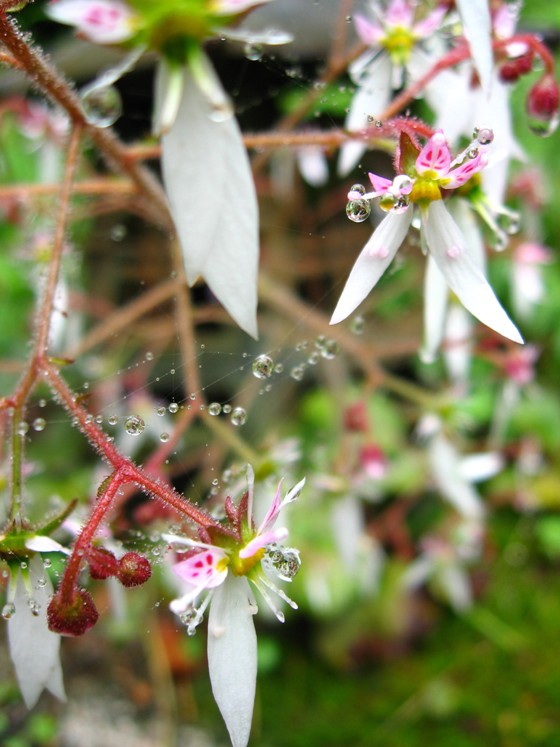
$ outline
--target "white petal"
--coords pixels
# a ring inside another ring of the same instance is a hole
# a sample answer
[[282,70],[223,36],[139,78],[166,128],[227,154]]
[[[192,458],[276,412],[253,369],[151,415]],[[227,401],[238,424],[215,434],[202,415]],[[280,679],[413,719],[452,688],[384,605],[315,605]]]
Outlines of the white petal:
[[500,473],[504,466],[504,458],[498,451],[490,452],[471,454],[462,458],[459,465],[459,470],[462,477],[470,482],[477,482],[486,480]]
[[[351,103],[350,110],[345,123],[345,129],[351,132],[358,132],[372,125],[375,116],[379,117],[388,104],[391,93],[391,62],[389,56],[381,53],[367,68],[361,71],[360,81]],[[366,145],[359,140],[343,143],[340,152],[338,166],[338,174],[345,177],[356,165],[366,149]]]
[[331,324],[338,323],[350,315],[365,298],[381,277],[391,262],[407,234],[413,215],[413,210],[409,209],[404,213],[399,214],[389,213],[378,226],[358,257],[352,269],[340,298],[330,321]]
[[491,80],[493,65],[493,59],[491,29],[491,20],[488,0],[457,0],[456,5],[462,21],[464,33],[468,41],[472,57],[484,90],[489,94],[491,87]]
[[279,29],[273,28],[254,30],[238,27],[234,28],[225,28],[213,29],[216,35],[233,41],[242,42],[249,44],[276,46],[281,46],[291,43],[294,37],[291,33]]
[[233,747],[246,747],[250,734],[256,685],[257,665],[257,644],[250,600],[251,596],[246,578],[229,575],[223,585],[216,589],[211,604],[208,623],[208,662],[213,694],[228,729]]
[[25,542],[25,547],[36,552],[60,552],[69,555],[71,551],[48,536],[37,535],[27,539]]
[[453,303],[450,308],[447,317],[443,355],[448,373],[452,381],[457,384],[465,385],[468,380],[473,344],[473,318],[459,303]]
[[488,282],[472,257],[463,236],[441,200],[430,203],[427,217],[423,225],[424,234],[429,250],[452,291],[456,294],[463,305],[480,321],[503,336],[519,343],[523,342],[521,335],[500,304]]
[[327,183],[329,176],[328,164],[323,147],[310,145],[301,148],[296,152],[296,156],[300,172],[306,182],[312,186],[319,187]]
[[[39,616],[33,615],[29,606],[28,594],[20,572],[18,571],[17,587],[14,602],[16,612],[8,621],[8,636],[10,652],[22,696],[28,708],[32,708],[36,703],[44,687],[60,699],[65,701],[65,695],[59,658],[60,636],[50,631],[47,625],[46,611],[53,589],[39,556],[34,556],[29,563],[29,570],[32,598],[39,606]],[[46,581],[45,585],[39,585],[39,579]]]
[[441,433],[434,436],[429,445],[428,454],[435,482],[443,497],[451,503],[457,511],[467,518],[472,519],[480,519],[484,513],[483,505],[478,494],[470,484],[462,477],[459,457],[453,446],[446,439]]
[[464,612],[472,606],[472,595],[470,581],[468,574],[462,567],[457,564],[452,565],[448,564],[438,569],[437,578],[437,582],[454,610],[459,613]]
[[[258,208],[250,166],[237,122],[233,116],[221,121],[212,120],[218,102],[211,103],[196,84],[190,71],[186,71],[183,95],[175,123],[162,140],[162,161],[164,178],[171,209],[181,244],[188,281],[192,285],[201,274],[213,293],[240,326],[253,337],[257,336],[256,308],[257,304],[258,238]],[[213,78],[213,94],[219,84],[214,73],[207,71]],[[223,92],[221,110],[225,111],[226,96]]]
[[165,134],[170,130],[176,119],[180,104],[183,90],[185,69],[180,66],[172,65],[164,57],[157,66],[156,71],[155,98],[152,120],[152,133],[158,137]]
[[447,309],[449,293],[447,285],[433,258],[428,255],[424,286],[424,340],[420,355],[421,360],[425,363],[431,363],[435,360],[443,338]]

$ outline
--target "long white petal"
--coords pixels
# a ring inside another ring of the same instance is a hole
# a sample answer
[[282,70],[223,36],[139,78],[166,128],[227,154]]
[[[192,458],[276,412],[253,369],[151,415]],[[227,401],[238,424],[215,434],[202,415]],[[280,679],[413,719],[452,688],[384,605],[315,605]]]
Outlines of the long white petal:
[[407,233],[413,217],[413,209],[400,214],[391,213],[386,216],[376,229],[360,254],[353,267],[329,324],[338,323],[350,315],[365,298],[381,277],[391,262]]
[[[392,66],[389,56],[381,53],[366,69],[361,72],[361,80],[351,103],[350,110],[345,123],[345,129],[351,132],[356,132],[371,126],[375,116],[380,116],[388,104],[391,93],[391,70]],[[340,150],[338,169],[339,176],[345,176],[355,167],[367,147],[363,142],[357,140],[343,144]]]
[[432,256],[428,256],[424,286],[424,340],[420,355],[423,362],[428,363],[434,362],[442,341],[444,332],[448,301],[449,293],[446,283]]
[[246,577],[237,577],[230,575],[223,584],[215,590],[210,609],[208,624],[208,662],[213,694],[228,729],[233,747],[246,747],[250,734],[256,685],[257,665],[257,643],[250,602],[251,595]]
[[[256,308],[257,304],[258,238],[258,211],[255,190],[248,158],[236,120],[233,116],[227,116],[227,98],[212,70],[208,66],[205,70],[207,88],[212,90],[212,102],[200,89],[189,70],[185,71],[185,83],[177,117],[169,132],[162,139],[162,161],[164,178],[171,209],[181,244],[188,281],[192,285],[201,274],[214,294],[240,326],[253,337],[257,336]],[[222,94],[222,107],[216,97],[220,90]],[[217,111],[225,118],[216,122]]]
[[152,120],[152,133],[158,137],[168,133],[176,119],[181,101],[184,82],[185,68],[170,64],[164,57],[158,64],[156,70],[155,99]]
[[33,614],[29,604],[28,593],[19,570],[14,601],[15,612],[8,622],[8,635],[10,654],[13,661],[20,690],[27,707],[33,709],[44,687],[59,699],[66,700],[59,657],[60,636],[50,631],[47,625],[46,611],[53,589],[39,556],[34,556],[29,563],[29,576],[31,584],[32,601],[36,603],[38,615]]
[[461,232],[441,200],[430,203],[423,227],[426,242],[430,251],[449,286],[466,308],[483,323],[505,337],[519,343],[524,343],[521,335],[500,304],[487,280],[471,256],[470,251]]
[[488,0],[456,0],[456,5],[462,21],[464,33],[469,45],[472,57],[480,79],[482,86],[486,93],[490,93],[493,62],[491,20]]

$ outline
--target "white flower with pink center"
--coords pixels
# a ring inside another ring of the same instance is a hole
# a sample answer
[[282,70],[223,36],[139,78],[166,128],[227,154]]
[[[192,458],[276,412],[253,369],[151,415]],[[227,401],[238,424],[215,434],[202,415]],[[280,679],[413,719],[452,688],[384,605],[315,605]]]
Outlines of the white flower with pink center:
[[[171,602],[170,607],[186,625],[189,635],[193,634],[210,602],[208,646],[209,672],[214,696],[229,731],[233,747],[245,747],[249,738],[255,692],[257,655],[256,636],[252,617],[258,611],[249,583],[255,586],[280,621],[284,621],[284,615],[270,596],[270,590],[293,608],[298,606],[269,578],[273,574],[282,581],[291,581],[300,566],[299,551],[280,545],[289,536],[286,527],[275,528],[275,524],[282,509],[298,497],[305,484],[303,479],[282,498],[282,480],[279,485],[269,510],[256,530],[253,519],[254,472],[249,465],[247,471],[248,491],[237,507],[227,498],[226,509],[232,526],[215,538],[224,545],[216,545],[175,535],[162,535],[173,547],[184,546],[190,548],[188,557],[171,566],[173,571],[186,587],[184,594]],[[196,606],[200,596],[203,602]]]
[[[475,140],[453,160],[443,132],[437,131],[420,151],[409,174],[398,174],[393,181],[370,173],[373,191],[367,194],[363,187],[355,187],[349,192],[348,215],[355,221],[365,220],[370,212],[369,201],[378,197],[380,207],[388,213],[376,229],[356,261],[331,319],[331,324],[338,323],[350,315],[366,297],[387,269],[407,235],[412,223],[415,204],[420,208],[422,248],[432,262],[431,272],[441,275],[448,287],[459,299],[466,309],[483,323],[500,334],[519,343],[523,342],[521,335],[500,304],[486,278],[478,258],[446,207],[443,197],[450,191],[463,186],[487,164],[487,149],[493,138],[493,132],[484,127],[475,133]],[[437,318],[426,318],[427,335],[443,327],[445,310],[440,303],[432,309]],[[433,348],[433,342],[428,342],[428,348]]]

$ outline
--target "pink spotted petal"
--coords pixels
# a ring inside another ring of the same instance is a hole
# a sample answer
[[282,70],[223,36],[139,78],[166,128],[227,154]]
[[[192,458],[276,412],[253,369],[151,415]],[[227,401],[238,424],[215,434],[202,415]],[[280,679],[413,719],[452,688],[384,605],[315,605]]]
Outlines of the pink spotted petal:
[[288,536],[288,528],[278,528],[278,529],[268,531],[258,535],[246,545],[243,549],[239,551],[239,557],[243,559],[253,557],[259,550],[267,545],[274,543],[282,543]]
[[416,169],[419,174],[423,174],[428,171],[433,171],[440,178],[448,174],[451,162],[451,154],[443,132],[437,131],[429,140],[420,152],[416,161]]
[[392,181],[386,178],[375,174],[370,172],[368,175],[374,191],[376,197],[377,195],[385,194],[392,185]]
[[184,560],[179,562],[172,567],[173,572],[184,581],[198,588],[212,588],[221,584],[227,575],[227,566],[218,569],[218,563],[227,558],[226,552],[218,548],[213,549],[206,549]]
[[450,181],[444,180],[442,184],[443,188],[456,188],[464,184],[475,174],[487,165],[488,157],[486,153],[481,153],[472,159],[468,159],[461,165],[449,172],[448,177]]
[[133,35],[134,31],[133,25],[134,15],[128,6],[118,0],[57,0],[48,5],[46,11],[48,16],[55,21],[76,27],[88,40],[100,44],[110,44],[119,43],[128,39]]
[[381,39],[384,37],[385,33],[381,26],[375,24],[360,14],[355,14],[354,21],[356,31],[361,40],[362,41],[369,46],[375,46],[379,45]]

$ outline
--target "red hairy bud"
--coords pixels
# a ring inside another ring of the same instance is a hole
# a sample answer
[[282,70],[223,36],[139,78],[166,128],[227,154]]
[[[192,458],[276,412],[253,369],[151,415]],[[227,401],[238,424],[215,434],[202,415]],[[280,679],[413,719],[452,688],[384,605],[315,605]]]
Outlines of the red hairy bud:
[[112,576],[116,575],[118,568],[118,562],[113,553],[103,548],[92,547],[88,552],[87,558],[90,570],[90,575],[92,579],[103,580]]
[[499,71],[500,79],[504,82],[511,83],[516,81],[522,76],[528,73],[532,70],[533,65],[534,53],[529,49],[526,53],[515,58],[510,59],[503,63]]
[[357,402],[347,408],[344,414],[344,426],[347,431],[367,432],[369,426],[366,405],[362,402]]
[[74,590],[72,598],[68,600],[57,594],[51,599],[47,611],[47,617],[49,629],[62,635],[71,636],[79,636],[87,632],[97,621],[99,614],[89,593],[84,590]]
[[146,558],[135,552],[128,552],[118,561],[118,567],[116,575],[120,582],[126,587],[132,587],[140,585],[146,582],[150,577],[152,573],[150,563]]

